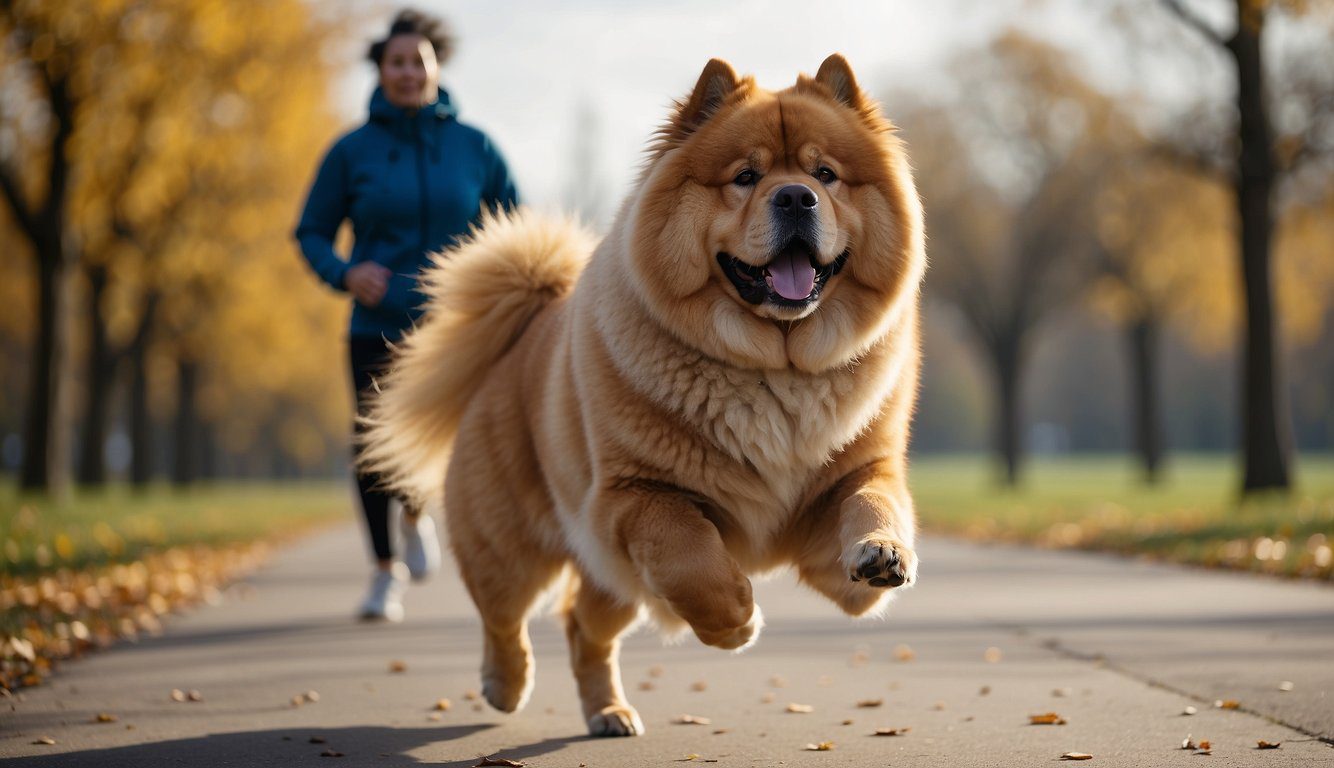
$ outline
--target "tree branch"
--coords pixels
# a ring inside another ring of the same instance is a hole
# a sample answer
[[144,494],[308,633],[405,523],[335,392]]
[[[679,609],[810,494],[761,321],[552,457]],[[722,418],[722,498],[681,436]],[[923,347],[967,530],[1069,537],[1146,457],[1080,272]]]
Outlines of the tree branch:
[[21,228],[32,242],[36,242],[38,238],[38,225],[35,217],[29,208],[27,202],[24,198],[12,169],[7,163],[0,162],[0,190],[3,190],[4,197],[8,200],[12,211]]
[[1162,0],[1162,4],[1183,22],[1195,30],[1209,41],[1223,48],[1229,48],[1229,40],[1206,23],[1193,12],[1186,8],[1180,0]]

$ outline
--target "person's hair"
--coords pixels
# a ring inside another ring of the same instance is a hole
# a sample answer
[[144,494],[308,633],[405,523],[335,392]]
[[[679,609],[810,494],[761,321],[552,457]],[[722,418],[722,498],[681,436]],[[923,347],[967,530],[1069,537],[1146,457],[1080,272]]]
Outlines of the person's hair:
[[449,26],[443,19],[412,9],[403,9],[398,12],[391,23],[387,33],[383,38],[372,43],[366,57],[378,67],[381,65],[386,47],[390,39],[397,35],[410,34],[420,35],[432,44],[439,64],[443,66],[453,52],[455,41]]

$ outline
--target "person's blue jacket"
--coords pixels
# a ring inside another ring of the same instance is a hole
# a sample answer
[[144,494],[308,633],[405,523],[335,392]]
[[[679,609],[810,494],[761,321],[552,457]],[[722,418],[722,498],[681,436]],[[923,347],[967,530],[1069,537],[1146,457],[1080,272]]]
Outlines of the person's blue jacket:
[[[344,275],[350,266],[367,260],[378,262],[392,271],[385,297],[374,309],[354,302],[350,330],[351,336],[381,336],[396,340],[421,315],[424,297],[417,289],[418,276],[432,253],[451,245],[477,221],[483,208],[513,207],[518,195],[501,153],[482,132],[459,122],[446,92],[441,88],[437,102],[412,113],[391,105],[378,87],[370,100],[368,123],[340,138],[326,154],[311,190],[295,234],[305,258],[324,283],[345,292]],[[334,237],[345,218],[353,222],[354,244],[348,261],[343,260],[334,250]]]

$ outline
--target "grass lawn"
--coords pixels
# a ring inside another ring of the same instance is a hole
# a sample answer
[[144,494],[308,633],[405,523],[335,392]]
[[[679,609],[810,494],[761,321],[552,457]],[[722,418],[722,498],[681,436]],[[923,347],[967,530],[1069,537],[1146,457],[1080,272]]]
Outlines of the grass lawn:
[[119,485],[101,493],[75,492],[60,502],[19,494],[12,482],[0,484],[0,561],[10,574],[30,574],[63,568],[84,569],[108,563],[132,562],[148,552],[190,545],[214,546],[284,537],[321,523],[351,519],[352,500],[349,485],[341,482],[297,483],[231,483],[207,484],[181,491],[158,485],[139,493]]
[[993,465],[984,457],[919,457],[910,464],[910,482],[921,522],[925,529],[962,535],[975,540],[1023,541],[1050,547],[1108,550],[1194,564],[1326,579],[1334,578],[1330,548],[1334,543],[1334,456],[1301,456],[1297,467],[1295,492],[1287,496],[1268,496],[1238,501],[1239,472],[1232,456],[1173,456],[1159,487],[1142,485],[1136,466],[1125,456],[1036,459],[1026,466],[1021,486],[1015,490],[1001,488]]

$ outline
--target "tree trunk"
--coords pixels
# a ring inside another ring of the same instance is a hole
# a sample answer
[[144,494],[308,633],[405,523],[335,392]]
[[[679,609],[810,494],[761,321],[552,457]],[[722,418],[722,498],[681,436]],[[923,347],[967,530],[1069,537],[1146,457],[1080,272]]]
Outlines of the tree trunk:
[[1228,45],[1237,65],[1240,153],[1236,183],[1237,200],[1241,229],[1241,255],[1246,311],[1243,387],[1244,492],[1269,489],[1286,489],[1290,486],[1289,467],[1291,440],[1275,333],[1271,259],[1272,207],[1271,195],[1275,172],[1263,79],[1261,42],[1263,11],[1257,9],[1248,13],[1246,0],[1238,0],[1238,28]]
[[87,383],[83,416],[83,426],[77,475],[78,482],[85,486],[103,486],[106,482],[105,448],[115,368],[111,355],[105,320],[101,311],[101,304],[108,280],[107,269],[100,264],[85,269],[89,284],[88,317],[88,344],[86,364]]
[[1017,340],[1006,338],[997,343],[992,350],[992,356],[997,388],[995,427],[997,456],[1001,463],[1002,474],[1001,481],[1006,486],[1013,487],[1018,484],[1021,455],[1021,420],[1019,411],[1020,377],[1018,347]]
[[1159,327],[1157,317],[1145,316],[1130,327],[1129,338],[1132,382],[1131,387],[1133,404],[1135,446],[1143,469],[1145,482],[1150,485],[1158,485],[1164,452],[1158,393],[1158,379],[1157,354]]
[[130,481],[132,485],[142,488],[151,481],[153,473],[153,450],[151,418],[148,401],[147,359],[147,338],[139,338],[132,344],[129,355],[130,369],[130,437],[132,454],[131,458]]
[[198,421],[195,396],[199,369],[198,363],[191,360],[183,359],[178,362],[177,393],[177,408],[174,433],[174,450],[172,476],[173,485],[183,486],[194,482],[198,476]]
[[64,272],[59,237],[47,242],[33,243],[38,252],[38,330],[34,364],[31,369],[27,415],[24,430],[24,453],[20,476],[20,487],[26,490],[40,490],[51,493],[60,485],[64,447],[62,438],[59,389],[63,373],[62,362],[64,319],[63,284]]

